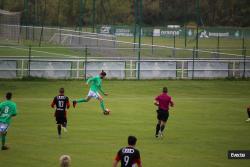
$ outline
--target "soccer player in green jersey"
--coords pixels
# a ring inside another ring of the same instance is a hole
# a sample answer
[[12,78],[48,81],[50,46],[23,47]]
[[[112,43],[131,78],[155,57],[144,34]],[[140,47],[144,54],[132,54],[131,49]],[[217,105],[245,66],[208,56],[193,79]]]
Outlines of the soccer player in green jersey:
[[100,106],[102,110],[105,115],[108,115],[110,111],[109,110],[105,108],[105,103],[104,105],[103,97],[99,94],[101,93],[106,96],[109,95],[103,91],[102,88],[101,83],[102,85],[102,80],[106,77],[106,73],[102,70],[102,71],[98,76],[92,77],[87,80],[86,84],[90,84],[90,89],[88,94],[86,98],[82,98],[73,101],[73,107],[75,108],[78,103],[84,102],[88,102],[91,98],[95,98],[95,99],[99,100],[100,104]]
[[0,133],[2,144],[1,150],[7,150],[8,148],[5,144],[6,140],[7,130],[11,122],[11,119],[12,117],[17,115],[16,106],[16,105],[12,100],[11,102],[12,94],[13,93],[8,92],[6,95],[6,101],[0,103]]

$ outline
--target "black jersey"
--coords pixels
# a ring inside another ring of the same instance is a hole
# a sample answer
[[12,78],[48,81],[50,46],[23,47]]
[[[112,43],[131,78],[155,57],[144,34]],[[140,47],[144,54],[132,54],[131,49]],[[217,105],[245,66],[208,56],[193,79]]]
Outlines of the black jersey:
[[136,149],[132,147],[123,147],[125,148],[121,148],[118,152],[116,158],[117,161],[121,161],[121,167],[133,167],[133,166],[136,162],[138,165],[141,164],[140,155],[139,151]]
[[70,107],[69,98],[67,96],[59,95],[55,97],[54,98],[54,99],[51,105],[54,109],[54,106],[56,106],[56,111],[55,116],[62,115],[66,115],[66,108],[69,108]]

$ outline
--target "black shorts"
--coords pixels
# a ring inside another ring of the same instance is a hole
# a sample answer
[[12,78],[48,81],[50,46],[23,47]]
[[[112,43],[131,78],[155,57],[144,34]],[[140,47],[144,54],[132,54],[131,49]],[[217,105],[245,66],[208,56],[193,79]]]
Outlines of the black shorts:
[[57,124],[62,124],[62,125],[67,123],[67,118],[63,116],[56,116],[56,120]]
[[67,123],[67,121],[66,112],[64,111],[65,112],[59,111],[55,111],[55,115],[54,113],[56,120],[57,124],[63,124]]
[[157,111],[157,116],[158,120],[166,122],[167,121],[169,116],[169,112],[165,110],[159,109]]

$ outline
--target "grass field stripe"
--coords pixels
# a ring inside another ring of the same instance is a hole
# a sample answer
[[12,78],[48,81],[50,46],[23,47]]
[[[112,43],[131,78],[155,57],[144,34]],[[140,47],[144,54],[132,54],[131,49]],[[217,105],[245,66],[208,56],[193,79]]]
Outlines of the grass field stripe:
[[[73,58],[77,58],[79,57],[75,57],[71,55],[68,55],[56,53],[43,51],[36,50],[32,49],[32,51],[40,53],[44,53],[53,55],[62,56]],[[18,47],[8,46],[10,48],[22,50],[28,51],[30,49],[26,48],[22,48]]]

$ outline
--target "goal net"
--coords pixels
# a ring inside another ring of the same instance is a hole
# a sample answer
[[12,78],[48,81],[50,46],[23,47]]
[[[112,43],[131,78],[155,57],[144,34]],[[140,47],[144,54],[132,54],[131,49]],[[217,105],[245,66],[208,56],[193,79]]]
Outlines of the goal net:
[[108,35],[93,33],[84,32],[80,32],[76,31],[68,32],[64,30],[59,31],[61,32],[54,33],[54,35],[50,38],[49,43],[58,44],[65,46],[68,46],[73,48],[71,49],[76,49],[80,48],[87,47],[89,51],[97,56],[108,55],[114,55],[114,53],[116,46],[116,37],[112,35]]
[[17,41],[20,33],[20,25],[21,13],[19,12],[11,12],[3,10],[0,9],[0,40],[2,40],[9,41],[9,40],[13,41]]

